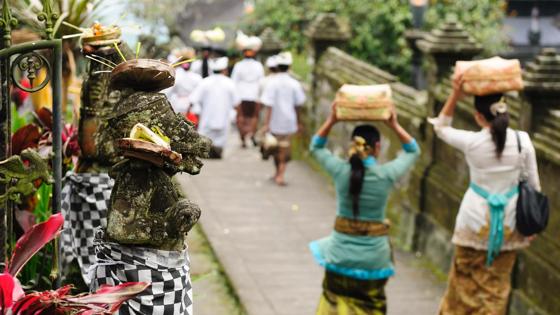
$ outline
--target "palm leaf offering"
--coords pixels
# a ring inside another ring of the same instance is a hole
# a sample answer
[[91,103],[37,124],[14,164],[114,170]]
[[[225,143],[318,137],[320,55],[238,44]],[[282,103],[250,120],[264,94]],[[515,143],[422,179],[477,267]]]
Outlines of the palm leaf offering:
[[142,124],[138,123],[132,129],[128,138],[119,139],[117,142],[117,146],[125,157],[134,158],[147,161],[160,167],[162,167],[167,164],[178,165],[182,160],[182,155],[179,153],[171,150],[169,138],[163,134],[160,128],[156,127],[151,129]]

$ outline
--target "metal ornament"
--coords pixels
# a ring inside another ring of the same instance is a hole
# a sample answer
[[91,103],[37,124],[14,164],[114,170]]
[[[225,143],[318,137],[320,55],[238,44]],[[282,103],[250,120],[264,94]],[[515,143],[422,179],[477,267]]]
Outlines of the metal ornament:
[[18,20],[13,17],[10,10],[8,0],[3,0],[2,15],[0,19],[0,28],[2,31],[3,47],[7,47],[11,45],[11,34],[12,28],[18,26]]
[[52,0],[42,0],[43,7],[43,11],[37,15],[38,20],[45,23],[45,33],[47,39],[53,39],[54,35],[53,29],[55,21],[61,16],[57,13],[53,11],[52,4]]
[[[31,53],[22,54],[17,57],[13,62],[11,68],[12,79],[14,84],[19,88],[24,91],[31,93],[37,92],[45,87],[48,83],[50,81],[51,69],[50,63],[48,61],[45,57],[35,52],[29,52]],[[32,86],[35,79],[36,79],[37,73],[42,67],[46,67],[47,70],[45,79],[36,87],[27,88],[21,85],[20,81],[16,77],[17,69],[24,73],[27,73],[26,78],[27,76]]]

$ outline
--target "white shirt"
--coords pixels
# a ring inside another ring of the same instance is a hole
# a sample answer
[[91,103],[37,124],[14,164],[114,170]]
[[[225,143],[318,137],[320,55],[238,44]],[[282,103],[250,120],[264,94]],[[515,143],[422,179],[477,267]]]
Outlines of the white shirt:
[[231,77],[236,84],[238,93],[242,101],[259,101],[259,94],[260,82],[264,77],[264,69],[261,63],[251,58],[246,58],[236,63],[232,71]]
[[176,70],[175,85],[168,89],[161,91],[166,94],[173,108],[176,113],[183,113],[187,112],[190,106],[189,96],[198,84],[202,81],[202,77],[198,74],[191,71],[187,71],[181,68]]
[[262,96],[261,102],[272,109],[270,124],[270,132],[279,135],[289,135],[298,131],[296,107],[302,106],[306,99],[304,91],[300,83],[285,72],[277,74],[271,79],[267,83]]
[[[198,74],[202,76],[203,74],[203,59],[201,58],[202,59],[197,59],[191,63],[190,70],[191,71]],[[212,71],[208,65],[208,75],[209,77],[212,73]],[[209,64],[209,59],[208,62]]]
[[200,107],[199,130],[226,130],[229,124],[230,111],[241,102],[236,90],[234,82],[228,77],[222,74],[213,74],[203,80],[195,89],[190,96],[191,103],[197,103]]
[[[535,150],[527,132],[519,131],[522,153],[518,153],[516,131],[508,128],[504,150],[499,160],[496,155],[496,146],[493,141],[490,129],[485,128],[477,132],[462,130],[451,127],[452,118],[443,115],[438,118],[429,120],[434,124],[436,133],[443,141],[464,153],[469,168],[470,180],[474,183],[490,193],[505,194],[518,184],[522,168],[524,168],[530,185],[540,190],[540,184]],[[489,225],[489,207],[486,199],[477,194],[472,189],[468,189],[463,198],[456,220],[455,229],[452,242],[457,245],[470,247],[481,250],[487,249]],[[528,240],[515,231],[515,220],[517,195],[509,200],[504,212],[504,243],[501,250],[510,250],[524,247],[528,245]]]
[[259,100],[262,104],[262,99],[264,92],[265,89],[268,83],[275,77],[276,73],[271,72],[261,80],[260,85],[259,96]]

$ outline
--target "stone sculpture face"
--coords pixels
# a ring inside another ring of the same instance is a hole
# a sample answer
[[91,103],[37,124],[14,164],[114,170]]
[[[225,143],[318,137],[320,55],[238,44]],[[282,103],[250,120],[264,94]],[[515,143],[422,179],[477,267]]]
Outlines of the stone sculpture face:
[[199,173],[203,163],[198,159],[208,156],[211,140],[198,134],[193,125],[181,115],[175,113],[165,95],[161,93],[137,91],[129,89],[120,91],[122,96],[113,108],[113,113],[103,126],[104,141],[100,143],[101,151],[114,160],[118,156],[115,141],[127,135],[135,124],[141,123],[149,127],[159,127],[166,136],[170,138],[172,150],[182,154],[183,160],[177,167],[177,171],[184,172],[195,175]]
[[165,250],[183,250],[186,234],[198,220],[200,213],[200,208],[183,197],[171,178],[177,172],[199,173],[202,163],[199,159],[207,156],[211,145],[210,140],[199,135],[192,124],[182,116],[175,113],[165,95],[160,93],[149,91],[151,87],[146,87],[146,91],[141,91],[122,86],[124,80],[119,83],[119,96],[112,105],[112,113],[99,129],[105,140],[99,143],[99,151],[106,155],[109,159],[116,160],[122,155],[116,144],[117,140],[126,137],[138,122],[150,128],[158,128],[169,138],[171,149],[183,155],[180,163],[166,163],[161,166],[136,158],[128,158],[116,163],[109,174],[116,180],[112,193],[108,215],[107,238],[118,243],[150,247]]

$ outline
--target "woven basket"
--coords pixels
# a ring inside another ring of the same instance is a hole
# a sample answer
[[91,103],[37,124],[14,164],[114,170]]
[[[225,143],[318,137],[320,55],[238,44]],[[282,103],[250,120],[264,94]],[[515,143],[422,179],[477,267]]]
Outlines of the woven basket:
[[498,57],[474,61],[457,61],[455,68],[454,77],[463,74],[463,83],[462,88],[465,93],[481,96],[486,95],[521,90],[523,89],[522,73],[520,63],[518,59],[508,60]]
[[368,121],[387,120],[391,115],[391,110],[393,106],[391,87],[387,84],[375,85],[356,85],[344,84],[337,92],[335,98],[335,106],[337,118],[344,121]]

